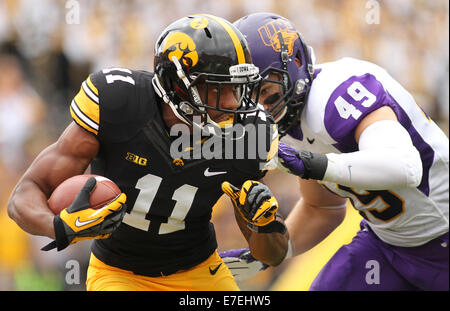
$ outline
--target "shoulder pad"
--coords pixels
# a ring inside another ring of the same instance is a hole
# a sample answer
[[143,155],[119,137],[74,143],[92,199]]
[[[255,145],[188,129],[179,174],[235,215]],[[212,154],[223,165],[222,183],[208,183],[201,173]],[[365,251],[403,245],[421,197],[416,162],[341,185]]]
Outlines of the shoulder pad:
[[358,125],[367,115],[383,106],[387,105],[393,100],[375,76],[369,73],[358,76],[353,76],[342,83],[331,93],[326,105],[324,115],[324,124],[326,129],[329,134],[337,143],[352,148],[345,151],[354,151],[353,148],[356,148],[356,143],[354,139],[354,133]]
[[72,101],[70,107],[70,112],[73,119],[77,124],[86,130],[96,135],[98,134],[99,126],[99,93],[97,87],[96,88],[92,82],[90,75],[83,83],[79,91]]
[[336,61],[322,64],[317,66],[317,70],[302,117],[302,122],[306,122],[309,129],[323,140],[332,144],[343,152],[350,152],[358,150],[354,137],[354,131],[364,117],[383,106],[392,104],[393,100],[380,80],[387,73],[384,69],[372,63],[352,58],[344,58]]
[[158,110],[153,88],[151,81],[153,74],[145,71],[137,71],[121,68],[110,68],[101,70],[90,75],[83,83],[78,94],[75,97],[71,105],[71,114],[76,123],[88,131],[96,135],[100,141],[118,142],[127,140],[136,134]]

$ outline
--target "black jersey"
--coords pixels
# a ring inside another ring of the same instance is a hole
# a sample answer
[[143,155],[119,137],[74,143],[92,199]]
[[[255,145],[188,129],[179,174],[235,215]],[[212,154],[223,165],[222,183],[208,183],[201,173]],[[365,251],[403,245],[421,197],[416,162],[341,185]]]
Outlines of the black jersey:
[[[142,275],[153,276],[168,275],[177,271],[190,268],[207,259],[217,247],[214,229],[210,221],[213,206],[222,195],[221,182],[228,181],[239,187],[246,179],[258,180],[264,176],[260,159],[227,160],[219,159],[205,160],[173,159],[170,154],[170,145],[173,140],[169,135],[162,118],[159,101],[153,89],[151,81],[154,73],[117,68],[100,71],[89,76],[72,102],[71,107],[71,115],[76,123],[96,136],[100,143],[100,152],[91,164],[92,173],[104,176],[114,181],[127,196],[127,213],[118,229],[107,239],[94,240],[92,250],[95,256],[107,264]],[[265,128],[271,137],[272,149],[276,148],[273,137],[273,121],[268,116]]]

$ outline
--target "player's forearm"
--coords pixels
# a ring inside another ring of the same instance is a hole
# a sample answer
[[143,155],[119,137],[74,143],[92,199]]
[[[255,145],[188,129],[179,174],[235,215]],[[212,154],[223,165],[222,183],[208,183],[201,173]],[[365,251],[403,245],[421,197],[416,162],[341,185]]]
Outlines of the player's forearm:
[[306,252],[318,244],[328,236],[343,220],[345,216],[345,207],[340,208],[337,206],[333,208],[324,208],[314,207],[307,204],[301,198],[286,219],[286,224],[292,243],[294,256]]
[[359,140],[359,151],[351,153],[341,154],[327,154],[328,162],[327,170],[325,173],[324,180],[334,182],[348,186],[352,186],[369,190],[381,190],[393,188],[412,187],[417,187],[420,183],[422,176],[422,164],[420,155],[418,151],[414,146],[408,133],[398,122],[390,120],[383,120],[372,124],[364,130]]
[[287,231],[283,234],[275,232],[271,233],[258,233],[251,230],[247,227],[246,223],[235,209],[235,214],[238,225],[249,245],[249,248],[254,258],[265,263],[266,264],[272,266],[276,266],[280,264],[285,257],[288,250],[288,245],[289,235]]
[[53,222],[54,215],[48,207],[46,196],[34,182],[30,180],[22,180],[16,187],[10,197],[8,203],[8,216],[12,219],[25,231],[31,234],[36,235],[46,236],[51,238],[55,237]]
[[288,250],[288,242],[289,238],[287,233],[283,234],[277,233],[252,233],[249,240],[249,248],[254,258],[258,260],[271,266],[276,266],[280,264],[285,258]]
[[283,163],[282,169],[287,168],[291,172],[305,179],[321,180],[351,187],[368,190],[383,190],[397,188],[418,187],[422,178],[422,165],[420,153],[413,144],[408,132],[398,122],[390,120],[382,120],[369,125],[363,132],[359,139],[359,151],[338,154],[332,153],[322,154],[296,150],[280,142],[278,154]]
[[33,162],[15,188],[9,199],[8,206],[8,215],[25,231],[34,235],[40,235],[55,238],[53,223],[54,216],[48,206],[47,200],[51,193],[61,182],[70,177],[84,172],[88,166],[92,158],[94,158],[98,152],[99,144],[96,138],[82,129],[77,125],[73,123],[66,128],[66,129],[57,142],[49,146],[41,152]]

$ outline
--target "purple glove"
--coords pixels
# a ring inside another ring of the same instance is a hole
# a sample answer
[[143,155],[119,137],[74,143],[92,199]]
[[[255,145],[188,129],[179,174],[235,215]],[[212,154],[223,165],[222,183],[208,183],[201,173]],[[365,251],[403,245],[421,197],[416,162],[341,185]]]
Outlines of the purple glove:
[[282,170],[286,170],[290,173],[298,176],[304,179],[309,179],[322,180],[325,174],[328,164],[328,159],[326,155],[318,153],[314,153],[307,151],[299,151],[279,141],[278,152],[279,162]]
[[[231,249],[220,253],[219,255],[221,258],[228,257],[238,257],[242,254],[250,250],[248,249],[250,248],[241,248],[239,249]],[[255,259],[253,258],[253,260],[257,260]]]
[[305,167],[303,162],[299,156],[299,152],[295,149],[287,145],[282,142],[279,142],[278,149],[278,156],[283,167],[286,169],[292,174],[302,177],[305,172]]
[[261,262],[255,259],[251,254],[249,248],[243,248],[239,249],[233,249],[220,253],[219,256],[221,257],[236,280],[244,280],[253,276],[269,267],[268,265]]

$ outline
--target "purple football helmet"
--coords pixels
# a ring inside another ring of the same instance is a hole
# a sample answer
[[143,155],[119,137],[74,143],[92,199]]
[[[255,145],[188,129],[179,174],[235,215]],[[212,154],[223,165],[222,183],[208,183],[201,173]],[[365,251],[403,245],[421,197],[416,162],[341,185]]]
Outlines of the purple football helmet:
[[264,80],[260,90],[261,99],[265,98],[263,93],[266,88],[273,90],[276,84],[276,91],[261,102],[272,115],[277,123],[279,133],[282,137],[298,120],[307,98],[312,82],[314,70],[313,65],[314,54],[312,48],[305,44],[301,36],[289,20],[281,16],[271,13],[254,13],[241,18],[233,24],[244,34],[249,45],[253,63],[260,69],[260,73]]

